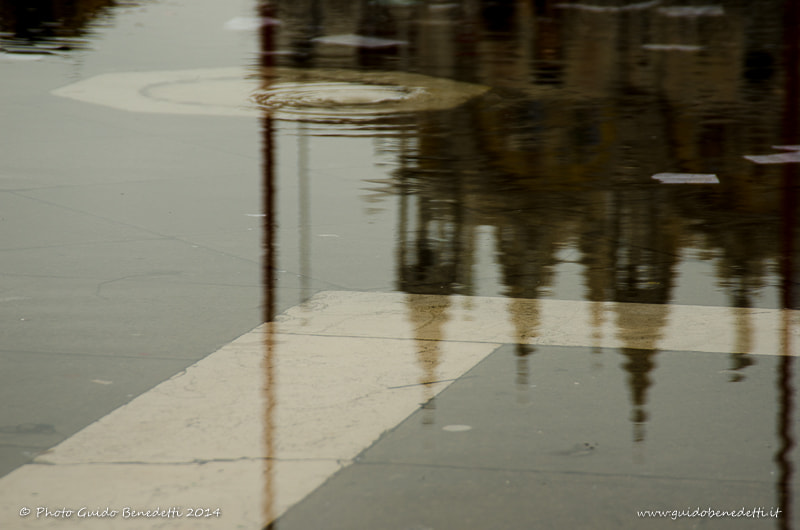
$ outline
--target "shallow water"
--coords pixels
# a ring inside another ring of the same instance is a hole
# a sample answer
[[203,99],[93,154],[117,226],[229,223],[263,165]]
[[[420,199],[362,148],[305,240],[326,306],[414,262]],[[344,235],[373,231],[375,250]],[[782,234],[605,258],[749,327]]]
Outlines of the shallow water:
[[[0,299],[3,409],[0,415],[0,471],[6,472],[264,321],[324,290],[511,298],[508,317],[522,343],[536,335],[540,314],[521,309],[529,298],[611,303],[591,323],[598,331],[609,322],[628,347],[594,352],[574,364],[612,381],[591,395],[625,433],[562,439],[546,452],[555,470],[616,458],[637,472],[636,458],[658,447],[657,461],[669,470],[671,450],[686,468],[698,467],[692,457],[729,467],[738,481],[757,474],[788,512],[793,492],[794,426],[794,323],[789,317],[773,355],[753,356],[758,309],[798,309],[800,92],[798,10],[792,2],[731,0],[700,6],[680,2],[420,1],[135,2],[52,2],[22,9],[14,2],[0,0],[0,119],[5,125],[0,153]],[[751,309],[732,312],[735,350],[704,357],[643,347],[626,333],[631,322],[612,303],[640,303],[655,338],[669,327],[673,304]],[[552,387],[550,396],[570,395],[558,378],[559,364],[522,345],[507,348],[510,388]],[[438,352],[420,347],[421,380],[435,373]],[[583,419],[591,407],[576,400],[570,406]],[[410,320],[431,316],[409,302]],[[450,305],[438,299],[437,313],[446,323]],[[746,424],[735,408],[760,415]],[[581,427],[556,419],[554,430]],[[453,419],[452,433],[471,430]],[[757,461],[737,455],[745,445]]]
[[[759,156],[781,154],[773,146],[793,144],[797,134],[791,98],[794,78],[783,66],[795,52],[785,43],[779,22],[780,3],[763,7],[775,17],[753,15],[745,3],[729,2],[711,9],[684,9],[645,3],[632,7],[575,5],[542,2],[532,6],[498,3],[481,10],[470,4],[378,4],[371,8],[331,7],[306,12],[278,4],[282,27],[263,38],[265,67],[294,64],[310,70],[321,67],[415,72],[491,87],[490,91],[455,109],[411,115],[395,129],[397,139],[376,141],[374,149],[391,156],[393,168],[369,179],[383,183],[361,203],[380,197],[383,208],[394,210],[393,245],[380,251],[395,254],[394,287],[403,291],[669,303],[777,307],[793,305],[796,183],[791,164],[764,164]],[[379,49],[314,41],[315,34],[360,33],[408,43]],[[309,128],[278,121],[268,127],[298,135],[300,143],[314,144],[313,134],[336,135],[337,126]],[[680,176],[699,174],[719,183],[693,183]],[[667,172],[678,176],[677,182],[661,183],[656,176]],[[391,136],[392,123],[383,123],[383,136]],[[320,211],[312,191],[310,209]],[[329,167],[339,163],[323,154]],[[310,148],[308,158],[325,148]]]

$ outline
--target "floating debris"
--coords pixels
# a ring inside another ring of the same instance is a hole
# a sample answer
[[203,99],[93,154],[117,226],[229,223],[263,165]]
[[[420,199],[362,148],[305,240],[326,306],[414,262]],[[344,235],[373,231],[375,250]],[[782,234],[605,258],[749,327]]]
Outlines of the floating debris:
[[769,155],[745,155],[744,158],[759,164],[772,164],[795,163],[800,162],[800,145],[785,145],[783,146],[772,146],[773,149],[777,149],[791,151],[787,153],[777,153]]
[[652,176],[652,178],[666,184],[681,184],[685,183],[698,184],[718,184],[719,180],[715,174],[702,174],[680,173],[659,173]]

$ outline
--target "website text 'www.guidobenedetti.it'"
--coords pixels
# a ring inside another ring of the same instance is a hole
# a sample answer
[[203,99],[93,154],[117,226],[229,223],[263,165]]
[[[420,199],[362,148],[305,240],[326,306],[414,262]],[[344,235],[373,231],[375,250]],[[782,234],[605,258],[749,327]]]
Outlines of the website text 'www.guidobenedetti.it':
[[780,508],[750,507],[752,508],[745,507],[729,510],[721,510],[708,507],[705,508],[697,507],[696,508],[678,509],[667,509],[645,510],[637,511],[637,516],[641,518],[668,518],[674,520],[681,518],[750,518],[754,519],[765,518],[779,518],[782,511]]

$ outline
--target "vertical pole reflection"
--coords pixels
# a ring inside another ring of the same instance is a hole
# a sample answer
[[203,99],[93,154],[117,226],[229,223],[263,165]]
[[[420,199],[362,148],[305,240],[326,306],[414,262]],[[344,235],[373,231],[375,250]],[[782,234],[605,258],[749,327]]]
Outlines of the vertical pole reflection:
[[273,528],[273,511],[275,495],[274,486],[274,420],[276,405],[276,396],[274,324],[275,306],[274,294],[275,282],[274,273],[276,261],[276,249],[275,218],[273,140],[272,119],[265,115],[263,125],[264,146],[263,211],[263,244],[262,283],[264,291],[263,303],[264,337],[264,366],[265,380],[264,384],[265,420],[264,426],[265,452],[265,480],[264,519],[268,524],[267,528]]
[[[275,308],[276,229],[273,121],[269,114],[264,113],[262,129],[263,141],[263,171],[262,194],[263,220],[262,234],[263,254],[262,270],[263,302],[262,316],[264,323],[264,401],[265,405],[264,418],[264,430],[265,454],[263,516],[265,528],[276,529],[274,508],[276,495],[275,486],[275,441],[274,422],[276,410],[276,391],[274,323]],[[264,23],[261,27],[261,67],[264,72],[264,82],[271,78],[268,71],[273,65],[274,25]],[[269,0],[259,0],[258,13],[265,20],[274,18],[274,9]]]
[[[780,447],[775,456],[779,469],[779,477],[777,485],[778,505],[783,511],[779,520],[779,528],[788,529],[792,527],[792,480],[794,468],[791,458],[791,452],[795,445],[792,427],[794,407],[794,390],[792,385],[793,363],[790,338],[792,321],[791,312],[796,306],[793,293],[795,238],[794,228],[797,215],[797,203],[795,195],[797,187],[797,165],[785,163],[782,186],[782,254],[781,269],[782,285],[783,325],[781,341],[782,355],[779,366],[778,381],[779,397],[778,432]],[[784,64],[786,69],[785,106],[783,128],[783,136],[786,141],[795,143],[800,142],[800,129],[798,125],[798,112],[800,108],[797,99],[800,94],[800,43],[795,29],[800,22],[800,3],[791,0],[786,2]]]

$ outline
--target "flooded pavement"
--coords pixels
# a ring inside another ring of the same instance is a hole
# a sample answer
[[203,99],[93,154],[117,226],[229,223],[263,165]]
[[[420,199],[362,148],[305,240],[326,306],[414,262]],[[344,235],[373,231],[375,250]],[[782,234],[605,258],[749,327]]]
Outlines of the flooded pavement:
[[609,528],[795,528],[797,524],[795,375],[798,335],[800,92],[800,8],[790,1],[745,2],[480,0],[430,1],[51,2],[24,7],[0,0],[0,118],[5,125],[0,160],[0,314],[1,318],[0,527],[186,528]]

